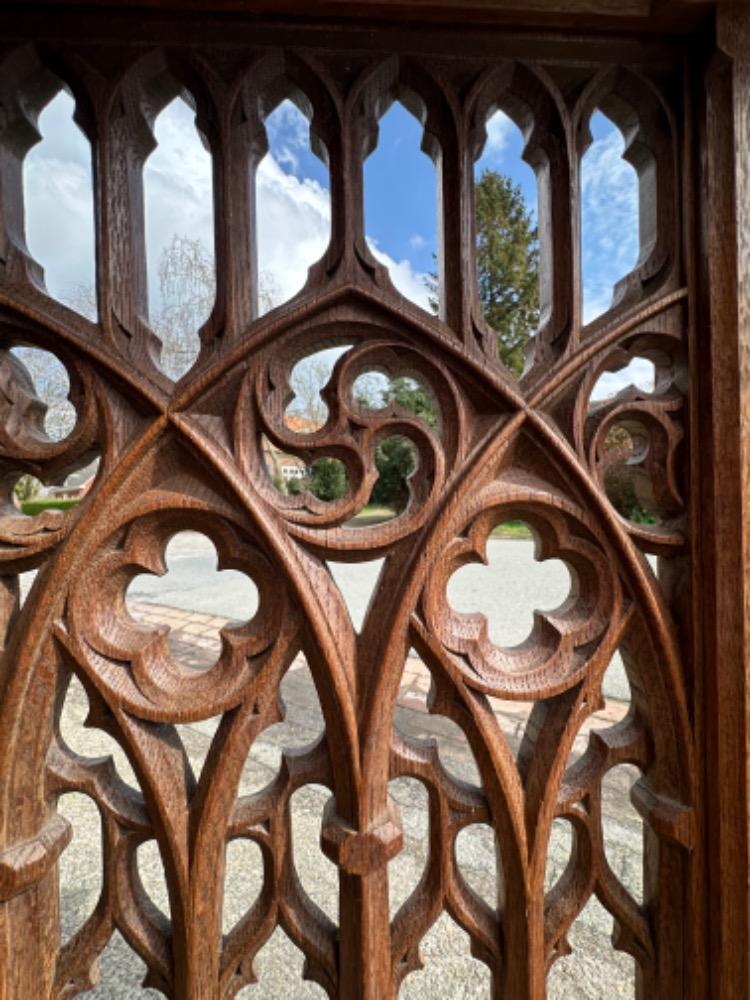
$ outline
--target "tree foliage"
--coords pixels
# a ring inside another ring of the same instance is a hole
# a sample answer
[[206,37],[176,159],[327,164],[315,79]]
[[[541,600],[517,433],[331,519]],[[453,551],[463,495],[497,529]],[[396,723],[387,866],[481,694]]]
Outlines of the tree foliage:
[[54,441],[62,440],[73,430],[76,418],[75,411],[68,399],[69,385],[68,375],[65,367],[54,354],[46,350],[30,347],[16,347],[11,350],[23,364],[32,380],[35,394],[47,407],[44,419],[44,428],[47,435]]
[[[523,371],[525,345],[536,331],[539,320],[539,254],[538,233],[524,199],[522,191],[509,177],[489,169],[484,171],[475,186],[476,261],[479,300],[485,320],[496,332],[499,358],[516,376]],[[431,307],[438,312],[438,276],[434,274],[428,280]]]
[[[478,292],[485,320],[496,331],[499,357],[516,376],[523,371],[525,346],[537,329],[539,318],[539,255],[538,234],[520,188],[508,177],[491,170],[484,170],[475,187],[476,247]],[[395,438],[382,443],[376,455],[379,477],[372,500],[398,506],[406,501],[408,488],[406,481],[414,468],[415,456],[413,447],[403,439]],[[434,430],[438,422],[434,400],[423,387],[406,378],[394,379],[383,395],[383,404],[394,402],[422,419]],[[434,275],[431,282],[431,305],[437,311],[437,279]]]
[[333,458],[322,458],[313,463],[311,471],[311,482],[310,489],[319,500],[331,502],[345,495],[347,488],[347,479],[344,465],[340,460]]
[[215,296],[215,278],[213,260],[201,240],[174,234],[171,243],[163,249],[157,269],[161,302],[161,307],[151,321],[162,342],[161,364],[166,374],[173,378],[181,377],[194,361],[199,349],[198,329],[211,313]]
[[321,396],[321,390],[329,380],[334,364],[333,360],[324,356],[308,357],[294,367],[290,379],[290,384],[295,396],[294,405],[296,412],[310,422],[316,428],[322,427],[327,417],[328,409]]
[[407,377],[402,376],[392,379],[387,389],[382,391],[382,405],[395,404],[424,421],[431,429],[435,429],[438,422],[437,411],[434,399],[424,386]]
[[[198,330],[210,315],[214,305],[216,289],[214,262],[211,254],[200,239],[174,233],[170,242],[163,250],[159,259],[157,271],[160,303],[151,320],[151,324],[162,342],[161,364],[166,374],[173,378],[179,378],[193,363],[199,349]],[[266,273],[260,273],[258,291],[259,307],[261,314],[272,308],[277,297],[272,277]]]
[[34,498],[39,492],[41,488],[41,484],[39,480],[29,474],[25,474],[14,484],[14,495],[20,503]]
[[[380,442],[375,457],[378,476],[370,499],[372,503],[388,506],[398,511],[404,508],[408,500],[408,479],[416,467],[416,451],[413,443],[403,436],[395,435]],[[403,376],[392,379],[385,388],[370,387],[367,394],[360,393],[357,400],[360,406],[366,409],[376,409],[395,404],[424,421],[431,429],[436,429],[438,422],[437,409],[433,398],[424,386],[410,378]]]
[[[413,444],[402,435],[394,435],[378,444],[375,457],[378,477],[369,501],[401,510],[408,501],[408,478],[416,467],[416,452]],[[433,430],[438,424],[437,410],[433,398],[424,386],[407,377],[397,377],[384,386],[374,378],[365,389],[360,388],[357,400],[361,407],[374,410],[394,404],[422,419]],[[329,379],[333,362],[329,359],[310,359],[305,363],[296,367],[292,380],[298,412],[316,426],[321,426],[325,418],[325,408],[319,392]],[[326,501],[336,500],[347,492],[347,483],[345,470],[341,462],[332,458],[321,458],[314,463],[307,477],[285,484],[290,493],[298,493],[308,489],[319,499]]]
[[329,457],[323,457],[314,462],[307,477],[303,478],[290,480],[287,485],[288,491],[292,494],[297,494],[308,490],[321,501],[332,502],[344,496],[347,491],[347,479],[344,465],[340,460]]
[[[416,467],[416,451],[413,443],[403,436],[393,436],[381,442],[376,451],[376,462],[378,477],[371,498],[371,502],[388,506],[398,511],[403,509],[409,500],[408,479]],[[407,377],[396,377],[382,392],[382,406],[395,404],[422,420],[432,429],[437,428],[438,418],[436,406],[433,398],[424,386]]]
[[380,443],[376,451],[376,464],[378,471],[378,477],[371,496],[371,502],[391,507],[397,511],[403,510],[408,501],[408,478],[416,468],[416,455],[414,445],[403,436],[392,436]]
[[605,458],[607,464],[604,480],[606,493],[613,506],[623,517],[637,523],[655,524],[659,522],[659,517],[656,511],[649,509],[649,505],[639,493],[638,484],[644,472],[639,466],[630,464],[629,460],[634,450],[635,446],[631,433],[619,424],[609,429],[604,442]]
[[486,321],[497,332],[499,357],[517,376],[523,370],[525,345],[536,330],[539,319],[539,250],[537,229],[527,208],[520,188],[508,177],[491,170],[484,170],[475,188],[477,276],[480,301]]

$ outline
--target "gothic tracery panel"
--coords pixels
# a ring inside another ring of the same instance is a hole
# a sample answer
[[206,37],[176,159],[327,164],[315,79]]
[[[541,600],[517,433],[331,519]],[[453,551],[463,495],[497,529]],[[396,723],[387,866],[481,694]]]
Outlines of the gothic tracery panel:
[[[67,792],[89,796],[101,814],[103,879],[98,905],[63,947],[50,946],[40,996],[73,997],[96,983],[98,958],[117,931],[147,966],[146,985],[174,997],[231,997],[256,980],[256,958],[279,927],[304,956],[304,974],[332,997],[392,997],[423,960],[419,946],[444,913],[466,934],[498,997],[541,997],[547,972],[570,951],[568,931],[593,896],[614,919],[614,945],[635,959],[640,995],[680,996],[686,936],[682,904],[693,845],[693,747],[683,662],[667,591],[645,554],[676,573],[686,552],[684,387],[686,300],[679,211],[681,127],[666,85],[649,68],[481,57],[445,58],[328,48],[106,49],[13,48],[0,63],[0,626],[4,642],[0,731],[0,907],[21,906],[32,889],[51,929],[56,922],[55,866],[71,835],[55,804]],[[158,366],[159,341],[147,314],[142,175],[158,112],[184,91],[213,155],[216,297],[194,365],[175,383]],[[500,107],[522,129],[539,188],[540,326],[518,380],[504,368],[477,299],[472,228],[473,169],[488,118]],[[92,144],[96,174],[98,323],[51,299],[24,239],[22,163],[36,139],[35,119],[63,80],[76,99],[78,121]],[[376,140],[378,118],[395,98],[418,112],[439,176],[441,307],[434,317],[401,296],[365,242],[362,164]],[[296,297],[259,315],[254,172],[267,146],[265,118],[288,96],[302,110],[330,174],[331,240]],[[258,589],[258,607],[248,621],[221,628],[216,662],[198,671],[177,659],[164,629],[134,618],[125,594],[138,573],[162,574],[169,539],[186,528],[211,539],[220,568],[242,572]],[[627,158],[639,175],[640,254],[603,316],[584,325],[581,305],[579,175],[593,109],[600,108],[624,131]],[[537,614],[527,642],[508,649],[491,640],[484,615],[454,610],[447,597],[450,578],[465,565],[485,560],[491,531],[514,518],[531,527],[538,559],[564,561],[573,584],[557,610]],[[310,668],[325,727],[314,743],[285,752],[275,777],[259,790],[242,791],[242,769],[260,734],[281,721],[280,685],[300,653]],[[459,726],[477,763],[478,783],[448,772],[434,746],[402,734],[393,720],[408,651],[414,650],[430,675],[429,709]],[[639,769],[631,800],[644,822],[643,899],[636,900],[609,863],[602,824],[602,786],[611,770],[626,763]],[[291,801],[307,785],[328,790],[319,830],[321,849],[338,871],[339,906],[333,917],[312,899],[297,867]],[[425,789],[429,836],[424,873],[391,915],[387,872],[405,842],[403,824],[390,782],[416,780]],[[408,441],[416,459],[404,508],[386,523],[352,528],[377,479],[376,449],[393,435]],[[14,347],[52,351],[67,370],[76,426],[61,442],[45,434],[43,406]],[[264,459],[264,441],[309,465],[325,457],[343,463],[348,490],[334,502],[276,490]],[[78,508],[26,518],[12,504],[13,485],[24,474],[55,483],[99,454],[102,460],[93,487]],[[326,420],[311,432],[288,425],[291,371],[303,356],[345,345],[323,392]],[[86,757],[69,746],[58,724],[73,677],[89,698],[88,726],[117,742],[138,786],[127,783],[111,758]],[[353,390],[359,376],[372,372],[417,379],[435,401],[435,427],[397,405],[364,409]],[[225,855],[237,843],[254,844],[261,888],[248,907],[223,928]],[[623,720],[591,732],[583,754],[572,752],[583,726],[600,705],[603,673],[620,650],[633,697]],[[385,559],[361,628],[355,629],[328,561],[355,563]],[[472,828],[491,828],[497,860],[496,898],[487,899],[462,872],[457,845]],[[635,357],[654,362],[654,391],[632,387],[603,402],[591,398],[601,374],[625,369]],[[654,519],[638,524],[618,514],[607,493],[614,467],[624,469]],[[157,844],[168,890],[168,915],[144,891],[138,851]],[[492,709],[495,700],[533,704],[515,755]],[[211,719],[218,722],[202,768],[194,768],[179,726]],[[545,892],[549,840],[555,823],[567,825],[571,846],[567,867]],[[21,607],[17,575],[33,568],[38,576]]]

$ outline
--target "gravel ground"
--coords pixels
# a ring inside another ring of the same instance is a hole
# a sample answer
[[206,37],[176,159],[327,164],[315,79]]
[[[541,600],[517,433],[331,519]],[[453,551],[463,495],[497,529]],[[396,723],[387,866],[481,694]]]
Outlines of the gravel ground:
[[[609,942],[612,919],[594,900],[585,908],[569,937],[574,953],[555,964],[549,979],[549,996],[566,1000],[633,996],[634,974],[632,959],[613,951]],[[426,967],[407,976],[399,995],[407,1000],[490,997],[489,971],[470,954],[468,936],[445,914],[430,929],[421,946]],[[100,888],[99,814],[88,797],[71,794],[61,799],[61,810],[74,824],[75,836],[61,863],[61,904],[63,935],[66,939],[94,908]],[[307,667],[302,661],[293,667],[282,685],[288,718],[265,732],[254,747],[243,776],[242,792],[259,789],[272,779],[280,763],[281,749],[307,744],[322,731],[322,718]],[[319,906],[337,921],[338,911],[336,867],[320,852],[319,833],[322,811],[329,793],[319,786],[309,786],[297,792],[292,800],[294,851],[303,886]],[[419,783],[409,778],[392,781],[391,792],[401,811],[405,835],[405,848],[388,866],[392,915],[415,887],[425,866],[428,834],[426,792]],[[612,866],[638,899],[640,892],[640,821],[627,800],[634,773],[623,766],[611,774],[605,788],[606,833]],[[256,960],[258,983],[242,990],[239,997],[273,1000],[326,996],[318,985],[301,980],[303,956],[282,931],[277,929]],[[448,720],[426,714],[417,683],[413,681],[397,710],[397,726],[412,737],[436,739],[445,765],[458,777],[476,781],[476,766],[459,729]],[[88,996],[109,1000],[161,995],[140,986],[145,967],[116,934],[101,958],[101,983]],[[259,849],[254,844],[235,844],[228,851],[224,927],[228,931],[260,891]],[[457,859],[471,886],[491,904],[496,894],[496,856],[490,828],[477,824],[463,831],[457,842]],[[87,710],[86,696],[76,682],[67,698],[62,732],[73,749],[88,755],[112,752],[124,780],[135,782],[126,760],[114,742],[97,730],[82,730]],[[168,903],[161,862],[153,842],[139,851],[139,866],[146,889],[155,903],[168,913]],[[202,767],[216,724],[212,721],[179,727],[195,770]],[[551,886],[564,868],[570,847],[563,822],[552,832],[547,881]],[[518,741],[511,728],[507,731],[512,744]]]

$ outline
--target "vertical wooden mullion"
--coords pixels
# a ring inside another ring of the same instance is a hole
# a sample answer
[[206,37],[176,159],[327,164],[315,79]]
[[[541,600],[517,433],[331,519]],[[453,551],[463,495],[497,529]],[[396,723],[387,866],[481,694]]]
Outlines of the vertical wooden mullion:
[[440,307],[441,317],[468,347],[474,347],[473,338],[472,313],[476,296],[475,260],[476,256],[473,217],[473,162],[465,123],[460,122],[441,152],[438,174],[438,260],[441,295]]
[[692,380],[697,393],[700,425],[696,459],[700,464],[702,523],[693,583],[701,602],[702,664],[705,715],[706,817],[709,937],[705,943],[709,964],[709,996],[726,998],[750,996],[750,922],[748,912],[748,871],[750,859],[748,829],[748,773],[750,690],[747,679],[750,650],[750,434],[750,142],[750,10],[728,7],[717,10],[717,50],[706,76],[705,132],[702,145],[700,324]]
[[[674,591],[666,581],[664,572],[660,575],[668,592],[682,641],[685,662],[688,666],[686,681],[692,701],[692,718],[695,747],[700,746],[705,724],[703,678],[695,665],[701,662],[700,647],[702,636],[700,625],[701,596],[691,582],[691,568],[698,565],[703,514],[700,501],[701,494],[698,385],[693,384],[686,414],[686,429],[691,458],[684,472],[684,487],[691,500],[689,507],[689,528],[690,544],[680,568]],[[698,68],[702,66],[702,57],[695,44],[685,52],[683,64],[683,95],[681,175],[682,251],[685,284],[688,290],[687,333],[686,348],[688,360],[697,359],[697,339],[700,322],[698,314],[698,263],[696,250],[700,227],[700,179],[696,152],[699,146],[701,99]],[[695,810],[695,845],[680,903],[688,917],[684,922],[683,950],[685,959],[684,989],[686,1000],[705,997],[707,987],[707,958],[705,947],[707,936],[705,878],[705,812],[699,805]],[[697,752],[694,782],[696,805],[703,802],[706,784],[705,756]]]
[[214,222],[216,249],[217,308],[223,319],[222,339],[228,347],[239,338],[248,324],[258,315],[259,299],[259,281],[257,239],[257,167],[266,150],[265,130],[257,111],[258,96],[252,83],[248,81],[228,107],[222,107],[222,127],[220,131],[220,148],[214,151]]
[[99,106],[94,161],[94,184],[97,260],[97,284],[101,324],[112,349],[118,351],[154,382],[163,386],[169,382],[156,366],[158,340],[148,326],[148,304],[143,177],[143,164],[156,144],[139,102],[142,97],[138,80],[126,81]]

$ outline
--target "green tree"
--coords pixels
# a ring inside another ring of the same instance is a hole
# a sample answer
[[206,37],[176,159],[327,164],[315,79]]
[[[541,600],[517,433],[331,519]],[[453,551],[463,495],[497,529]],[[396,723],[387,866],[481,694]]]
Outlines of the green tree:
[[652,509],[646,498],[649,490],[645,490],[645,498],[639,494],[639,482],[643,487],[644,471],[640,465],[634,465],[629,462],[635,448],[633,437],[627,429],[619,425],[614,425],[607,433],[604,444],[605,473],[604,478],[605,490],[610,501],[617,511],[625,518],[637,523],[658,524],[660,519],[657,511]]
[[[376,451],[375,459],[378,472],[378,478],[371,494],[370,502],[402,510],[408,500],[408,478],[416,468],[416,452],[413,443],[403,436],[395,435],[381,442]],[[361,394],[358,398],[359,405],[366,409],[379,409],[394,403],[419,418],[433,430],[438,426],[438,415],[435,401],[424,386],[410,378],[402,376],[393,379],[384,389],[371,388],[369,394]]]
[[[372,493],[371,502],[393,507],[397,511],[404,508],[408,500],[408,478],[416,468],[416,452],[413,443],[402,436],[393,436],[381,442],[376,451],[376,464],[379,476]],[[422,420],[432,429],[437,428],[438,416],[434,399],[422,385],[407,377],[396,377],[382,393],[382,405],[396,404]]]
[[25,474],[14,484],[14,493],[18,501],[22,503],[27,500],[33,499],[39,492],[41,488],[41,484],[39,480],[29,474]]
[[335,458],[326,457],[316,460],[312,465],[309,478],[289,480],[288,489],[290,493],[297,494],[308,490],[321,501],[332,502],[347,494],[347,480],[345,467],[341,461]]
[[497,332],[500,359],[518,376],[523,370],[525,345],[537,328],[539,317],[539,256],[538,235],[520,189],[510,178],[485,169],[475,187],[477,275],[480,300],[486,321]]
[[414,445],[403,436],[392,436],[381,442],[376,451],[376,464],[379,474],[371,495],[371,502],[391,507],[398,511],[404,508],[408,500],[408,487],[407,480],[416,467],[416,457]]
[[322,458],[313,463],[311,479],[311,490],[318,499],[325,501],[334,501],[344,496],[347,490],[347,479],[344,465],[340,460],[333,458]]
[[388,388],[382,392],[383,405],[388,405],[394,403],[423,420],[433,430],[437,425],[437,412],[434,399],[423,386],[411,379],[402,376],[392,380]]
[[[538,233],[519,187],[508,177],[492,170],[484,170],[475,186],[476,253],[478,293],[485,320],[496,332],[500,359],[516,375],[520,375],[524,365],[524,347],[537,328],[539,319],[539,254]],[[430,280],[431,305],[437,312],[437,279],[434,274]]]

